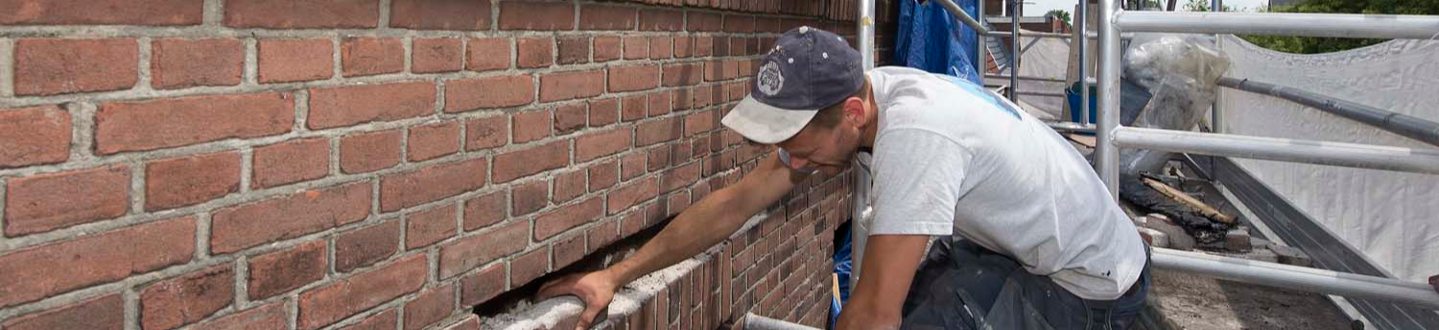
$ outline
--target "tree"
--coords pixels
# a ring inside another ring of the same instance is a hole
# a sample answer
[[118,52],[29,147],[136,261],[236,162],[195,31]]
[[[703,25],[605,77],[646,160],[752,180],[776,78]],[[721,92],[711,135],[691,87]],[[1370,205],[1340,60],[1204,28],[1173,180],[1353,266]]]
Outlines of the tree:
[[1045,16],[1053,16],[1063,21],[1067,24],[1072,24],[1070,13],[1064,10],[1057,9],[1048,11]]
[[[1188,0],[1183,6],[1186,11],[1197,12],[1206,12],[1210,11],[1210,0]],[[1237,11],[1235,8],[1227,5],[1222,6],[1224,12],[1233,12]]]
[[[1403,1],[1389,0],[1307,0],[1294,5],[1274,7],[1268,10],[1275,12],[1310,13],[1354,13],[1377,14],[1434,15],[1439,14],[1439,0],[1407,0]],[[1242,38],[1262,47],[1284,52],[1310,54],[1331,52],[1363,47],[1386,41],[1385,39],[1321,38],[1308,37],[1266,36],[1243,35]]]

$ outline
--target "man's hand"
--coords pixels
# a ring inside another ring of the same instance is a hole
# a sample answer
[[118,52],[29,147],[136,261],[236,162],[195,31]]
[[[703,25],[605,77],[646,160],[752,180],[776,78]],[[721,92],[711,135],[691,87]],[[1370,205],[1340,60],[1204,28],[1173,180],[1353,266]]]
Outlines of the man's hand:
[[604,271],[587,273],[570,274],[545,284],[539,289],[537,300],[543,300],[564,295],[573,295],[581,299],[585,305],[576,325],[576,330],[582,330],[590,328],[600,314],[607,312],[607,308],[613,299],[614,295],[618,288],[617,282]]
[[849,303],[844,308],[835,327],[840,330],[861,329],[899,329],[902,317],[902,306],[929,241],[929,236],[921,235],[870,235],[863,253],[864,257],[859,280],[855,287]]

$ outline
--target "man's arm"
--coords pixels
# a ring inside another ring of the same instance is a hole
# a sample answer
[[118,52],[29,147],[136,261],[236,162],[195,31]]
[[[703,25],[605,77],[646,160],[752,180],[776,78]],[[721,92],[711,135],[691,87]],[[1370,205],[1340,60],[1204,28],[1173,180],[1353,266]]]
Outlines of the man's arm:
[[836,329],[899,329],[902,317],[902,306],[929,239],[929,235],[872,235],[868,239],[861,271],[862,276],[855,288],[855,292],[843,310],[837,323]]
[[781,198],[807,175],[790,169],[781,163],[774,153],[759,162],[758,166],[734,185],[712,192],[681,213],[656,236],[645,244],[630,257],[606,269],[591,273],[569,275],[546,284],[540,289],[539,300],[562,295],[577,295],[587,304],[577,325],[579,329],[586,329],[608,305],[618,287],[639,277],[691,257],[716,244],[733,233],[750,217]]

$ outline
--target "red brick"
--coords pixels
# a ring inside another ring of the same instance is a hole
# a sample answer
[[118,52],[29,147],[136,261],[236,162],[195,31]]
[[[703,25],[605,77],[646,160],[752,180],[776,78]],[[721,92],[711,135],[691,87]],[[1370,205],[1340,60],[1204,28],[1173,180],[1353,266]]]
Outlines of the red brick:
[[645,118],[645,116],[647,111],[648,99],[646,95],[633,95],[629,96],[625,96],[622,100],[621,120],[628,122]]
[[515,113],[513,116],[512,138],[514,143],[523,143],[542,139],[551,136],[552,128],[552,120],[551,109]]
[[558,54],[557,64],[576,64],[589,62],[591,41],[589,37],[585,36],[569,36],[556,39]]
[[333,62],[332,57],[333,45],[331,40],[325,39],[261,39],[257,44],[258,82],[265,83],[296,82],[327,79],[333,76]]
[[548,272],[549,261],[549,249],[545,248],[540,248],[515,257],[510,262],[510,288],[516,288],[522,286]]
[[404,53],[402,40],[395,38],[347,37],[341,41],[341,54],[342,74],[347,77],[363,76],[401,72],[404,68]]
[[541,214],[535,218],[535,229],[534,236],[535,240],[544,240],[588,222],[596,220],[604,215],[605,207],[603,198],[593,197],[574,204],[563,206]]
[[667,167],[671,164],[672,152],[675,146],[673,145],[661,145],[654,148],[648,149],[648,162],[647,171],[658,171]]
[[326,242],[322,240],[314,240],[289,248],[249,258],[248,295],[250,300],[260,300],[287,292],[323,279],[328,268],[326,253]]
[[609,161],[593,165],[587,169],[589,182],[589,192],[597,191],[611,187],[618,181],[618,162],[614,161]]
[[631,207],[653,199],[658,193],[659,186],[658,181],[652,177],[627,184],[613,190],[608,193],[608,214],[613,215],[621,212]]
[[271,0],[229,0],[224,3],[224,25],[229,27],[246,28],[275,28],[284,29],[307,28],[373,28],[378,26],[379,10],[378,0],[355,0],[305,1]]
[[13,237],[58,229],[123,216],[129,209],[129,199],[130,169],[122,163],[105,167],[50,173],[10,179],[7,183],[6,207],[4,211],[4,228],[5,236]]
[[435,100],[435,82],[423,81],[370,85],[358,85],[310,90],[307,126],[311,129],[322,129],[349,126],[374,121],[388,121],[418,117],[433,112]]
[[381,211],[388,212],[410,207],[453,196],[482,187],[485,183],[488,164],[484,158],[475,158],[424,167],[414,171],[386,175],[381,178],[379,203]]
[[702,80],[704,76],[703,68],[701,62],[691,62],[693,63],[665,65],[663,69],[663,85],[667,87],[680,86],[690,86],[699,84]]
[[245,51],[243,43],[237,39],[200,39],[196,40],[176,39],[160,39],[152,42],[151,83],[156,89],[174,89],[199,86],[233,86],[240,83],[244,63]]
[[390,27],[402,28],[437,30],[487,30],[491,24],[491,0],[461,1],[403,0],[393,0],[390,9]]
[[636,11],[634,7],[627,7],[611,5],[585,4],[580,6],[579,30],[634,30],[637,22]]
[[406,249],[413,249],[426,246],[456,235],[456,210],[454,204],[443,204],[436,208],[412,213],[406,215]]
[[453,72],[461,70],[464,64],[464,56],[462,40],[457,38],[425,38],[425,39],[412,39],[412,55],[411,71],[415,73],[428,73]]
[[[194,254],[195,219],[191,216],[141,224],[101,233],[77,237],[70,240],[17,250],[0,256],[0,274],[4,274],[5,281],[0,281],[0,308],[31,302],[77,289],[120,280],[135,275],[190,261]],[[64,276],[56,276],[56,269],[67,270]],[[11,329],[12,325],[6,324],[5,329]],[[87,314],[93,318],[97,314]]]
[[648,94],[647,117],[654,117],[669,113],[677,107],[672,104],[672,93],[668,92],[657,92],[655,93]]
[[497,183],[509,182],[515,179],[562,167],[569,164],[569,141],[554,141],[545,144],[524,149],[506,152],[494,156],[493,181]]
[[234,138],[253,138],[281,134],[290,131],[294,120],[293,100],[289,94],[273,93],[257,94],[201,96],[131,102],[101,104],[96,119],[96,152],[100,154],[112,154],[125,151],[139,151],[166,148]]
[[693,43],[693,55],[696,57],[705,57],[713,55],[714,37],[706,35],[707,36],[696,36]]
[[683,122],[674,117],[666,119],[651,121],[641,123],[637,126],[635,144],[637,147],[642,146],[647,146],[663,142],[672,141],[678,138],[681,130]]
[[446,279],[492,261],[519,251],[529,243],[529,222],[516,222],[475,235],[463,238],[443,246],[440,251],[439,272],[439,278]]
[[605,90],[605,72],[597,70],[581,70],[546,74],[540,76],[540,102],[546,102],[599,96]]
[[656,9],[646,9],[639,12],[638,28],[642,31],[680,31],[684,29],[684,13],[678,10]]
[[622,127],[603,132],[590,133],[576,138],[575,147],[575,162],[583,162],[614,154],[630,148],[632,139],[631,129],[626,127]]
[[396,308],[391,308],[377,314],[369,316],[357,323],[350,324],[340,328],[342,330],[395,330],[399,315]]
[[145,193],[145,210],[150,211],[167,209],[198,204],[239,191],[241,159],[237,152],[226,152],[153,161],[146,164]]
[[661,192],[669,192],[692,184],[698,181],[702,167],[700,162],[692,162],[687,165],[679,166],[664,172],[661,176]]
[[307,139],[287,141],[254,149],[252,169],[253,175],[251,182],[253,188],[261,188],[278,186],[321,178],[327,175],[329,171],[329,140],[322,138]]
[[575,15],[574,4],[566,2],[501,2],[498,28],[502,30],[571,30],[575,28]]
[[513,185],[510,191],[512,215],[517,217],[529,214],[544,208],[549,202],[549,186],[547,181],[538,181]]
[[673,39],[668,36],[656,36],[650,38],[650,57],[657,60],[668,59],[673,56]]
[[508,142],[510,133],[510,125],[508,116],[503,115],[467,120],[466,125],[465,150],[472,151],[493,148],[505,145]]
[[687,36],[678,36],[673,39],[673,52],[675,58],[687,58],[692,56],[692,37],[685,35]]
[[27,39],[16,40],[14,52],[14,93],[18,96],[45,95],[122,90],[134,87],[138,79],[138,46],[135,39]]
[[553,180],[553,189],[552,200],[556,203],[561,203],[572,200],[582,195],[586,192],[586,172],[583,170],[578,170],[565,173],[557,174]]
[[118,330],[123,329],[125,323],[124,302],[119,293],[108,295],[14,318],[3,323],[3,329],[26,330],[69,329],[100,329]]
[[621,39],[616,36],[598,36],[593,39],[593,58],[595,62],[603,62],[615,60],[620,58],[622,50],[621,45]]
[[465,306],[472,306],[490,300],[505,290],[506,284],[505,278],[506,274],[506,265],[503,263],[497,263],[472,275],[464,277],[460,281],[461,299],[460,303]]
[[147,329],[170,329],[203,319],[225,307],[230,305],[234,298],[234,274],[228,263],[152,284],[140,292],[141,326]]
[[716,13],[700,12],[692,11],[687,13],[688,19],[688,23],[687,30],[691,32],[719,32],[722,27],[722,16]]
[[398,164],[401,159],[401,144],[402,132],[398,130],[381,131],[361,133],[342,137],[340,141],[340,170],[345,173],[363,173],[388,168]]
[[630,180],[646,172],[647,154],[643,152],[634,152],[622,157],[620,168],[620,181]]
[[587,253],[585,242],[585,235],[575,234],[557,239],[552,246],[552,267],[557,271],[582,259]]
[[659,86],[659,81],[660,67],[657,65],[631,65],[633,66],[613,67],[609,67],[609,88],[611,92],[620,92],[646,90],[655,88]]
[[38,106],[14,109],[0,109],[0,144],[6,147],[0,149],[0,168],[59,163],[68,160],[71,140],[71,115],[59,106]]
[[521,68],[530,68],[547,67],[554,64],[555,56],[554,51],[555,45],[554,38],[550,37],[522,37],[517,39],[517,66]]
[[401,224],[397,219],[338,234],[335,239],[335,271],[343,273],[374,264],[395,254],[400,243]]
[[297,324],[300,329],[314,329],[325,326],[408,293],[418,291],[425,283],[427,276],[427,264],[425,254],[405,258],[380,268],[357,274],[328,286],[322,287],[302,293],[299,298],[299,312]]
[[709,111],[701,111],[685,116],[684,131],[686,137],[690,137],[701,134],[710,132],[716,129],[714,125],[717,113]]
[[609,125],[618,122],[620,117],[619,110],[620,101],[615,98],[600,99],[592,100],[588,102],[589,109],[588,116],[589,127],[600,127]]
[[408,157],[410,161],[415,162],[437,158],[456,153],[460,148],[460,127],[458,121],[445,122],[411,127],[409,131],[408,144]]
[[755,20],[754,16],[743,14],[735,15],[724,15],[723,31],[731,33],[751,33],[755,32]]
[[504,76],[470,79],[462,79],[447,81],[445,85],[446,92],[445,105],[445,111],[452,113],[470,111],[480,109],[512,107],[530,104],[534,99],[534,85],[532,76],[525,74],[523,75]]
[[455,312],[455,288],[452,284],[441,287],[423,292],[405,305],[404,329],[408,330],[419,329],[438,322]]
[[617,218],[600,222],[588,230],[586,234],[590,243],[588,252],[592,252],[613,243],[619,239],[619,226]]
[[624,59],[647,59],[649,56],[649,42],[647,37],[641,36],[625,36],[622,40]]
[[341,186],[303,191],[293,194],[267,199],[259,202],[223,208],[215,212],[212,219],[210,244],[212,253],[228,253],[262,244],[305,235],[364,219],[370,214],[371,185],[368,181]]
[[588,109],[584,103],[570,103],[572,104],[561,105],[554,108],[554,121],[553,128],[557,135],[562,135],[574,132],[586,127]]
[[466,69],[472,71],[484,71],[504,69],[509,68],[511,64],[511,51],[513,48],[509,39],[510,38],[496,37],[494,38],[483,38],[469,39],[466,52],[467,52]]
[[506,211],[506,194],[503,192],[493,192],[465,201],[464,212],[463,226],[466,231],[470,231],[489,226],[500,222],[508,217]]
[[47,1],[7,1],[0,4],[0,8],[8,8],[0,14],[0,25],[199,25],[203,20],[203,3],[184,0],[108,0],[104,1],[88,0],[51,0]]

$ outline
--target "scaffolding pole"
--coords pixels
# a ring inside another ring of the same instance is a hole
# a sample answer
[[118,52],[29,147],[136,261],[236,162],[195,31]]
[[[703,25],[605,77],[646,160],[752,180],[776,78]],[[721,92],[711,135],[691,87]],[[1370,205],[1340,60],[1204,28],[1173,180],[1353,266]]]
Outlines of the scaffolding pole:
[[1221,156],[1364,168],[1434,174],[1439,174],[1439,150],[1430,150],[1399,147],[1289,139],[1127,127],[1113,129],[1112,142],[1120,147],[1126,147]]

